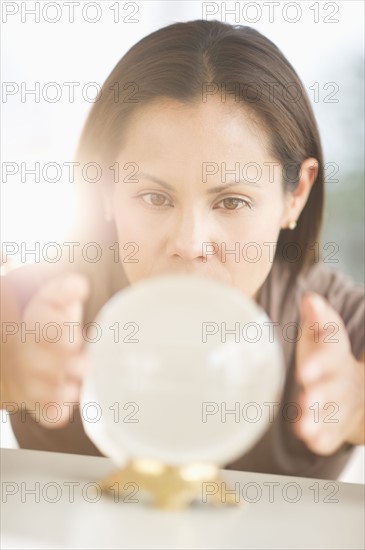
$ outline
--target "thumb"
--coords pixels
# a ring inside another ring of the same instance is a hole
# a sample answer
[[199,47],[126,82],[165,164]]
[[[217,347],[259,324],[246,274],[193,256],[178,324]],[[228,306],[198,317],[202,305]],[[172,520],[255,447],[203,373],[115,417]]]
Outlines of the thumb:
[[332,358],[330,363],[333,364],[333,357],[337,357],[350,350],[350,342],[342,319],[335,309],[329,304],[327,300],[320,295],[314,292],[306,292],[303,296],[300,306],[301,322],[301,327],[302,331],[300,340],[297,345],[296,354],[297,374],[302,382],[306,379],[314,379],[319,364],[325,365],[329,360],[329,354]]
[[25,309],[23,315],[23,321],[26,323],[36,323],[44,325],[50,322],[58,323],[62,326],[65,321],[70,322],[82,322],[84,304],[90,291],[90,285],[88,279],[80,273],[67,273],[47,281],[30,300]]
[[306,292],[303,297],[301,303],[301,316],[303,324],[310,324],[316,322],[327,319],[326,313],[330,306],[322,296],[314,292]]
[[84,302],[88,296],[90,289],[89,282],[86,277],[79,273],[67,273],[50,281],[39,290],[39,299],[51,306],[56,307],[63,307],[78,301]]
[[320,295],[314,292],[306,292],[303,297],[301,303],[301,320],[304,340],[313,344],[330,343],[338,343],[339,334],[343,332],[345,329],[342,319],[335,309],[329,304],[327,300]]

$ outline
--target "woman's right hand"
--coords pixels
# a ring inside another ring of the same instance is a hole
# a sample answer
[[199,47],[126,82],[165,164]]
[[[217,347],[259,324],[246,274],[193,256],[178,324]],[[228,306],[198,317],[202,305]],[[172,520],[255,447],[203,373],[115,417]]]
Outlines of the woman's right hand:
[[[24,410],[24,414],[30,414],[38,423],[50,428],[62,427],[72,420],[74,408],[79,402],[81,384],[88,366],[82,329],[84,304],[90,292],[89,282],[83,275],[76,273],[69,273],[50,280],[39,289],[31,299],[24,310],[21,329],[18,333],[18,338],[14,360],[6,381],[8,395]],[[39,339],[30,332],[39,326]]]

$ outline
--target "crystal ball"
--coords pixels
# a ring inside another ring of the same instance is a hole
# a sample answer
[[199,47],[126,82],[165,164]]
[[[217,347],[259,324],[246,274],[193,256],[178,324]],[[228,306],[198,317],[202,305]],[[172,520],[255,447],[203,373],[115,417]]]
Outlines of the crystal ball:
[[230,462],[247,452],[264,433],[272,421],[273,403],[278,403],[283,389],[284,377],[284,361],[281,347],[270,329],[270,320],[262,308],[237,288],[224,283],[194,275],[180,274],[151,277],[133,284],[116,293],[101,309],[93,325],[94,331],[87,344],[90,367],[83,384],[80,402],[81,417],[86,433],[103,454],[109,457],[119,466],[133,459],[157,459],[166,464],[179,466],[199,462],[213,463],[220,466]]

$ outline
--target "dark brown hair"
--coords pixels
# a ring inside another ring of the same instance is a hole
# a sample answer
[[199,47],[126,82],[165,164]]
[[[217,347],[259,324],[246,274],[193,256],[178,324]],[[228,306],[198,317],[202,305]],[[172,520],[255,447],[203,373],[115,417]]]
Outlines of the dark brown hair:
[[[202,87],[204,83],[214,83],[220,86],[238,82],[248,92],[243,99],[237,102],[237,108],[249,109],[266,133],[269,144],[269,152],[284,168],[289,166],[293,169],[283,171],[283,185],[285,190],[295,190],[298,183],[298,174],[301,163],[308,157],[314,157],[319,163],[318,173],[307,202],[299,218],[296,229],[280,231],[275,261],[290,261],[293,277],[313,264],[314,256],[309,250],[319,237],[322,222],[324,195],[323,155],[318,129],[308,96],[298,75],[283,54],[270,40],[254,29],[246,26],[234,26],[217,21],[196,20],[189,22],[176,23],[160,29],[145,37],[132,47],[116,66],[104,84],[84,126],[76,156],[79,163],[96,162],[105,168],[116,160],[127,136],[128,120],[140,105],[161,98],[173,98],[188,104],[202,99]],[[100,240],[106,235],[108,242],[117,240],[115,227],[105,222],[102,211],[100,197],[95,191],[96,185],[91,183],[80,186],[82,199],[78,231],[87,237],[88,231]],[[301,251],[300,259],[290,258],[291,242],[294,246],[294,258]]]

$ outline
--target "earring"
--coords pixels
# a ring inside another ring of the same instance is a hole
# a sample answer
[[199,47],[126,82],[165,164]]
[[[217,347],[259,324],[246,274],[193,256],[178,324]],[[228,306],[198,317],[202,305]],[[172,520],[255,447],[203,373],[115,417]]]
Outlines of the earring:
[[294,220],[291,220],[288,224],[287,228],[291,230],[294,230],[296,228],[297,224],[298,223]]

